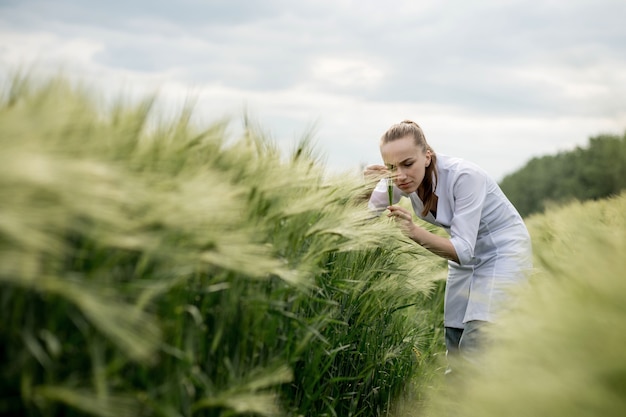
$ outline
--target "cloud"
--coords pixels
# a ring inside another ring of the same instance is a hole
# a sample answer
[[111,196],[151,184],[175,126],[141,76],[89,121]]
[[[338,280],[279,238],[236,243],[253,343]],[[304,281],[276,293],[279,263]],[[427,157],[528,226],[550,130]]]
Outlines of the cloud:
[[341,169],[378,159],[377,139],[389,125],[408,117],[421,123],[436,150],[473,159],[498,178],[519,167],[531,157],[586,143],[588,137],[601,133],[622,133],[626,125],[626,112],[622,104],[626,93],[626,31],[622,21],[626,13],[626,3],[612,0],[545,1],[529,7],[525,1],[390,1],[383,4],[378,1],[321,0],[317,1],[183,0],[174,4],[168,1],[79,1],[7,0],[0,5],[0,64],[4,68],[38,62],[38,70],[55,72],[60,66],[107,92],[123,91],[137,97],[158,90],[170,107],[191,95],[197,95],[199,118],[241,115],[246,108],[284,144],[290,144],[316,122],[318,143],[332,166]]

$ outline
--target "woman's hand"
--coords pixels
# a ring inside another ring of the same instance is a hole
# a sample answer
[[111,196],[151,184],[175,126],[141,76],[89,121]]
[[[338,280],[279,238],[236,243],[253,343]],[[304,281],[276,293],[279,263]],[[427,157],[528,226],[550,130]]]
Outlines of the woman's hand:
[[444,258],[458,263],[459,261],[456,251],[449,238],[437,235],[414,223],[412,215],[407,209],[399,206],[388,206],[387,209],[389,210],[388,217],[393,218],[400,227],[403,233],[418,244],[433,253]]
[[406,236],[414,240],[414,229],[418,226],[414,224],[412,214],[406,209],[400,206],[393,205],[386,208],[389,210],[388,217],[392,218],[401,228],[401,229]]
[[368,181],[375,182],[379,180],[388,176],[389,172],[386,166],[382,165],[369,165],[364,168],[363,172],[364,178]]
[[364,189],[363,193],[357,196],[357,201],[361,201],[366,202],[370,199],[371,195],[377,184],[380,180],[388,175],[388,169],[383,165],[368,165],[363,170],[363,175],[365,180]]

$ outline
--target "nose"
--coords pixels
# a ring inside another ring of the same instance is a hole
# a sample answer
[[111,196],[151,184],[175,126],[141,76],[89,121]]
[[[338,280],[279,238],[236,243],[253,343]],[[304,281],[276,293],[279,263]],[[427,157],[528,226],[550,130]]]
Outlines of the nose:
[[401,180],[406,178],[406,174],[402,168],[400,167],[398,167],[396,173],[396,178]]

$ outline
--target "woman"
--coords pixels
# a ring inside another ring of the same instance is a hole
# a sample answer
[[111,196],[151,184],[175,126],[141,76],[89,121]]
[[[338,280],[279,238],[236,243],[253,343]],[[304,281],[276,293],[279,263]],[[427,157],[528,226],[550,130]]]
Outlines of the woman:
[[[483,342],[480,329],[496,319],[498,313],[507,302],[507,293],[511,287],[525,280],[532,266],[531,242],[527,229],[520,215],[491,177],[476,165],[461,159],[435,153],[428,144],[420,127],[412,121],[404,121],[390,127],[381,138],[380,151],[385,165],[372,165],[365,168],[366,178],[382,178],[372,193],[369,202],[370,209],[382,211],[389,209],[388,216],[394,218],[408,237],[431,252],[448,260],[449,269],[446,285],[444,308],[445,341],[449,354],[460,354],[467,359],[480,350]],[[398,205],[390,205],[385,176],[393,179],[393,204],[397,203],[402,196],[408,197],[417,216],[430,223],[445,228],[450,238],[434,234],[414,223],[411,212]]]

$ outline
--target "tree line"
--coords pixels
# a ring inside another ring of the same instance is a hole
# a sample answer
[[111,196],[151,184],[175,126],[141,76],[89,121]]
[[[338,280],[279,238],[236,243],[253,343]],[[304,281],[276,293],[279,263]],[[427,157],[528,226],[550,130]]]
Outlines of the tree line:
[[499,185],[523,217],[542,212],[549,205],[555,203],[560,204],[573,200],[583,201],[600,199],[619,194],[626,186],[626,131],[623,135],[603,134],[590,138],[587,146],[540,157],[533,158],[521,169],[503,178]]

